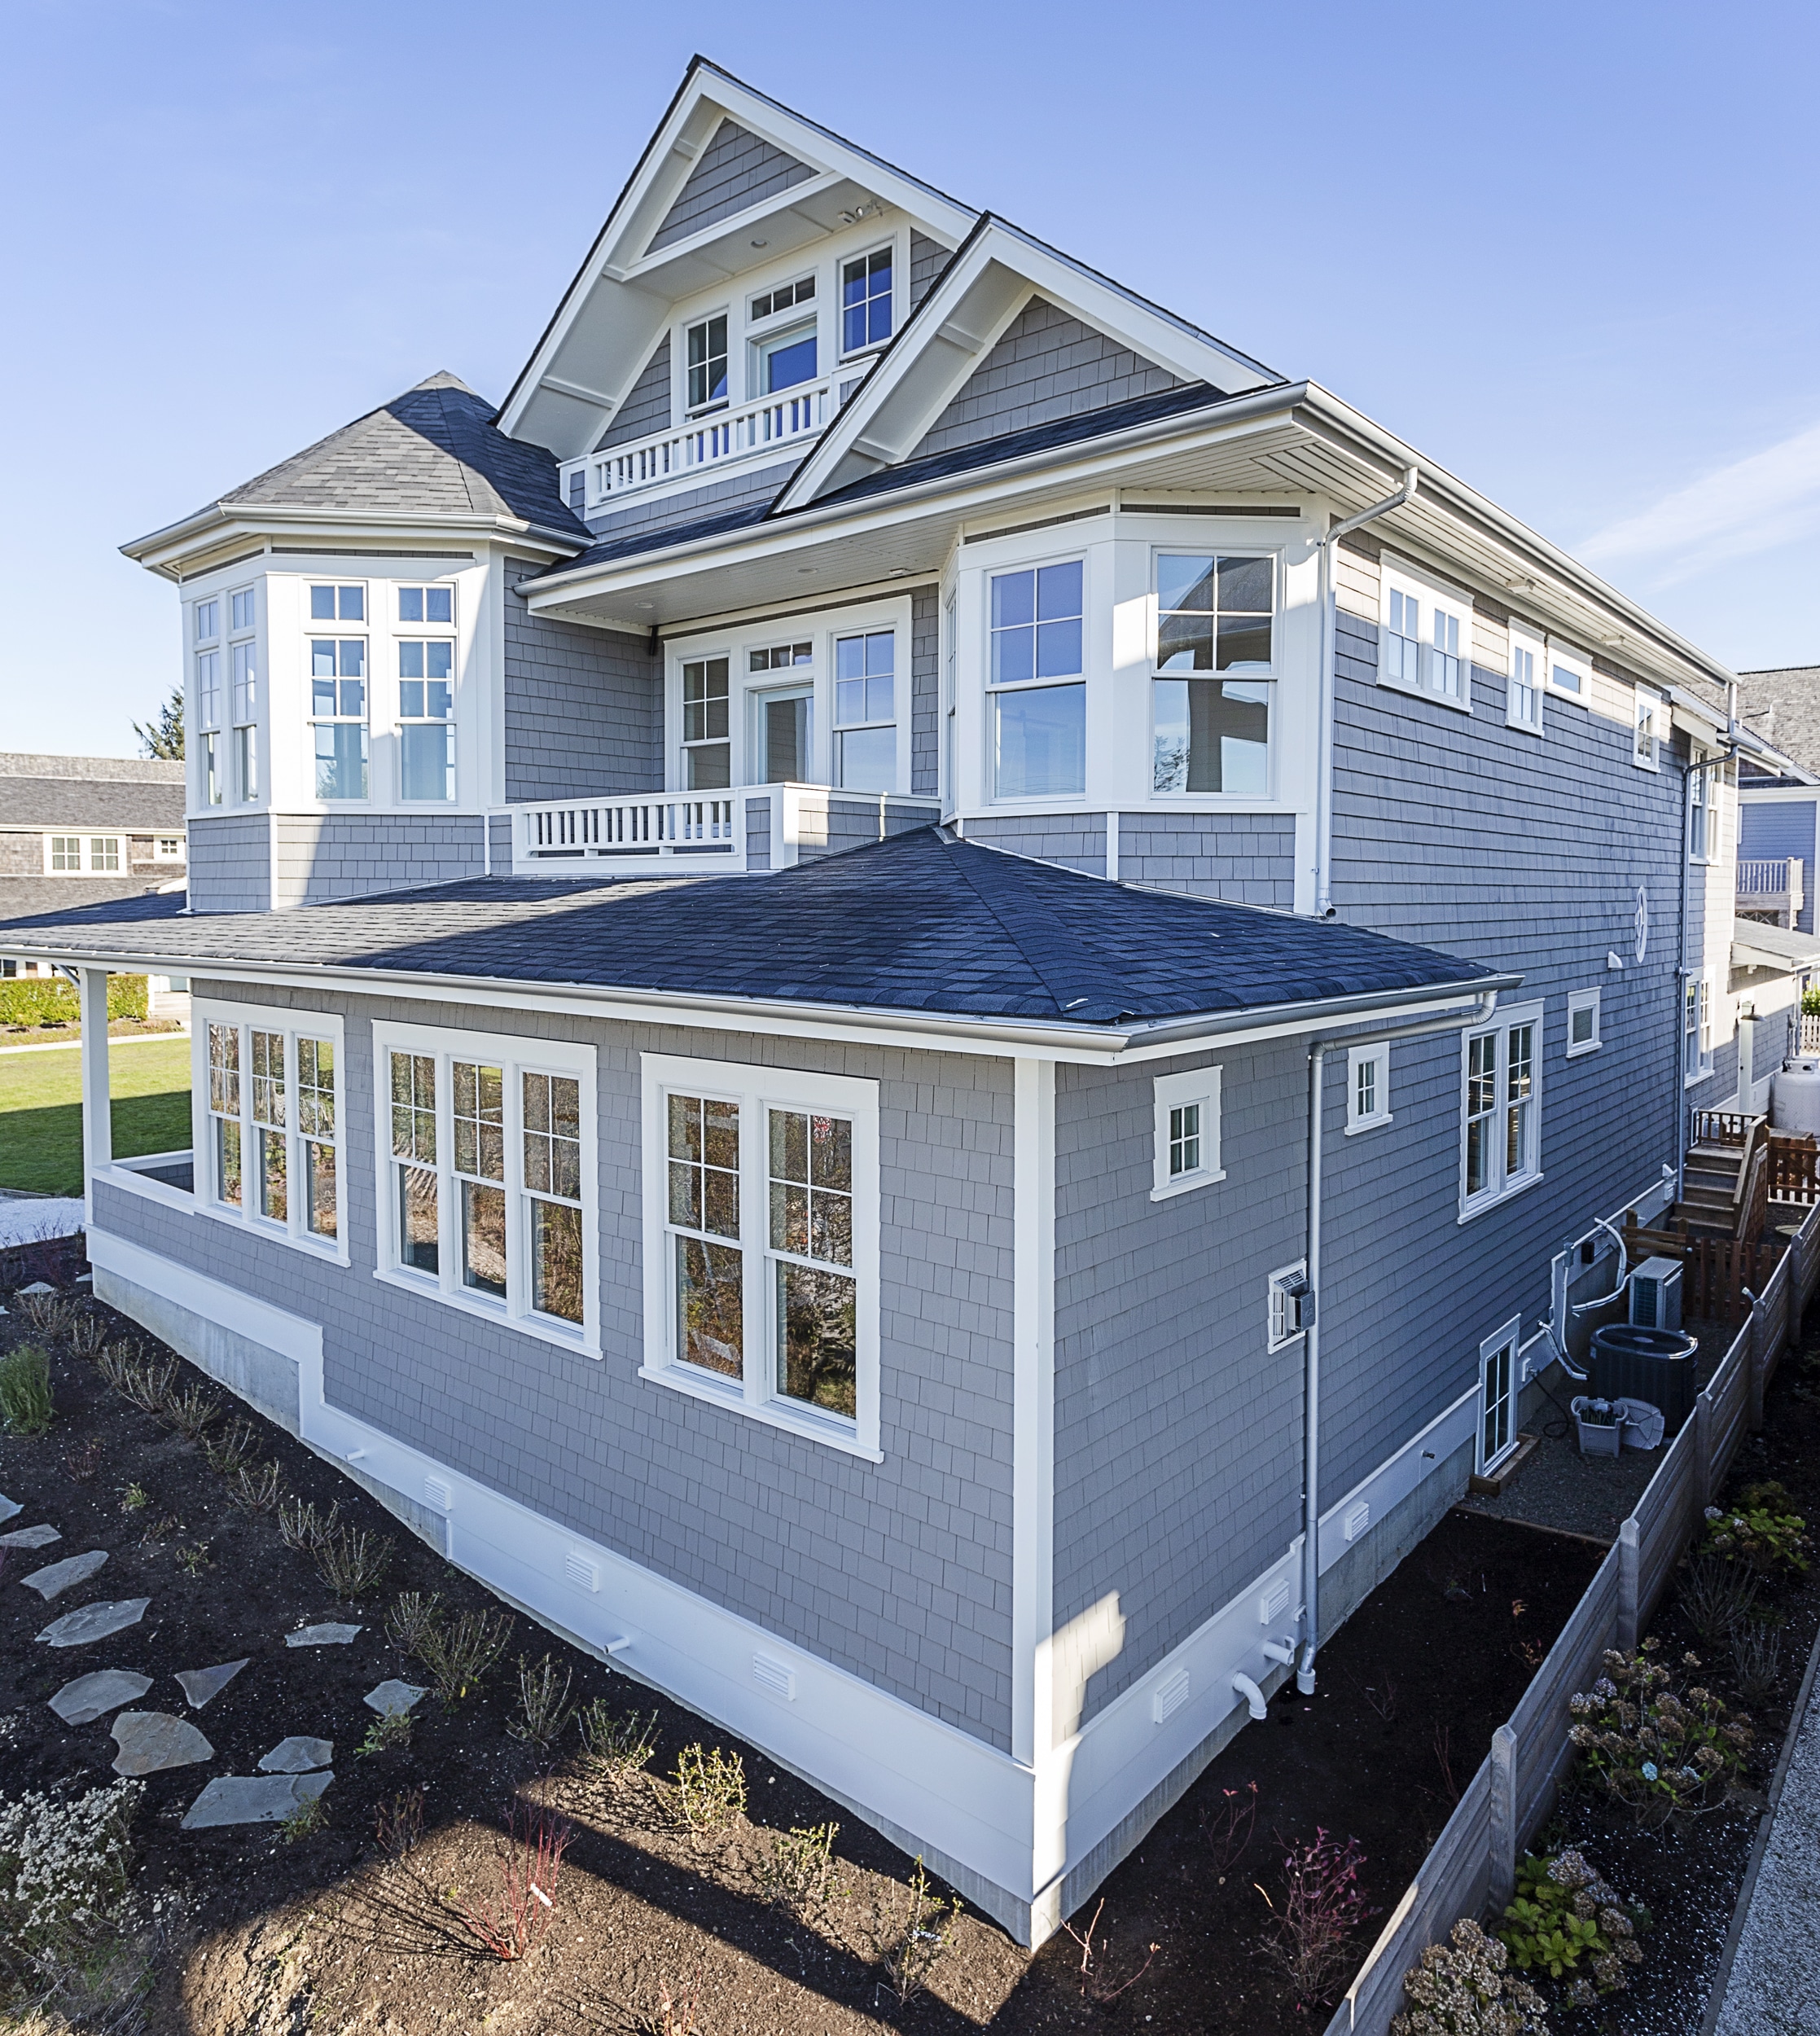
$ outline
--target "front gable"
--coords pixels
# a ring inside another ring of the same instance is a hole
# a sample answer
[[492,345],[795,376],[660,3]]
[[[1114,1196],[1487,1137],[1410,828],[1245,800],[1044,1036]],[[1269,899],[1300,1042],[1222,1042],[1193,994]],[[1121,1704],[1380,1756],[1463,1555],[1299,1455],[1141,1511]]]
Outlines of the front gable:
[[656,252],[817,175],[816,169],[728,117],[721,121],[650,242],[647,252]]

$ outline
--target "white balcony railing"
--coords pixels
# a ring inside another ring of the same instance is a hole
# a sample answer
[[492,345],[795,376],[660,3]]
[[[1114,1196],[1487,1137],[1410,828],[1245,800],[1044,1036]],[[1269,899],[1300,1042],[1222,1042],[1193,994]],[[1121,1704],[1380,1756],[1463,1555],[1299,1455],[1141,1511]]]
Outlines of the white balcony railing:
[[1740,860],[1736,864],[1735,901],[1738,910],[1751,912],[1766,912],[1774,915],[1778,923],[1792,927],[1800,915],[1805,902],[1805,864],[1802,858]]
[[826,427],[852,392],[863,372],[863,365],[857,368],[717,413],[614,448],[590,460],[586,497],[589,507],[662,485],[685,480],[704,470],[724,468],[783,446],[800,447]]
[[715,792],[532,802],[508,807],[512,836],[512,873],[516,875],[624,875],[627,876],[767,873],[819,855],[855,847],[939,818],[938,801],[784,783]]

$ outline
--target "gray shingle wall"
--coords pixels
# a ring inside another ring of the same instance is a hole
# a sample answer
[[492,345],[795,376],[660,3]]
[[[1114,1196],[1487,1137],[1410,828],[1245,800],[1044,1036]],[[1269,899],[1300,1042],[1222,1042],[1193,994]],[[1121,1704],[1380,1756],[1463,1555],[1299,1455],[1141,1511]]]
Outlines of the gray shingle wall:
[[1179,378],[1038,297],[1019,314],[909,457],[914,459],[953,450],[1024,428],[1055,421],[1183,385]]
[[[1341,612],[1336,704],[1333,900],[1344,920],[1524,974],[1506,1003],[1545,1000],[1541,1062],[1542,1180],[1500,1206],[1458,1223],[1462,1048],[1457,1035],[1391,1047],[1389,1126],[1344,1138],[1344,1055],[1330,1075],[1324,1320],[1323,1505],[1331,1505],[1445,1406],[1476,1384],[1479,1344],[1520,1314],[1527,1335],[1548,1309],[1551,1255],[1648,1184],[1675,1152],[1678,1038],[1676,979],[1683,771],[1671,753],[1657,774],[1632,767],[1629,727],[1548,696],[1542,741],[1505,726],[1505,679],[1475,666],[1472,716],[1375,686],[1376,627]],[[1567,991],[1600,989],[1602,1050],[1571,1061],[1565,1058]],[[1636,889],[1648,893],[1651,931],[1643,966],[1634,963]]]
[[276,818],[272,903],[281,909],[480,875],[484,870],[483,820],[475,814],[350,812],[324,814],[280,814]]
[[1106,873],[1106,830],[1103,814],[1086,813],[1043,818],[985,816],[966,820],[965,834],[968,840],[1103,877]]
[[[1003,1750],[1010,1747],[1013,1099],[1009,1063],[532,1016],[482,1007],[326,998],[260,988],[258,1001],[346,1013],[344,1190],[353,1263],[344,1270],[265,1240],[99,1187],[100,1226],[324,1326],[326,1393],[331,1403]],[[882,1464],[835,1453],[643,1380],[638,1055],[642,1050],[817,1068],[879,1080],[881,1133]],[[598,1049],[603,1360],[577,1357],[433,1301],[375,1283],[371,1021],[379,1017],[593,1042]]]
[[1294,905],[1295,822],[1291,815],[1252,815],[1221,813],[1184,814],[1125,813],[1121,814],[1119,871],[1121,880],[1237,902],[1289,909]]
[[[1302,1367],[1300,1345],[1266,1354],[1267,1275],[1301,1257],[1305,1212],[1303,1149],[1292,1129],[1305,1120],[1305,1055],[1297,1042],[1117,1071],[1061,1066],[1056,1071],[1055,1614],[1059,1626],[1113,1594],[1126,1624],[1121,1653],[1090,1682],[1085,1717],[1094,1715],[1283,1553],[1299,1527]],[[1155,1074],[1209,1064],[1222,1068],[1224,1182],[1152,1202]]]
[[597,453],[667,428],[671,420],[671,339],[666,333],[597,444]]
[[815,175],[813,169],[726,118],[715,130],[650,244],[651,251],[660,249]]
[[937,589],[925,587],[913,590],[911,599],[910,724],[911,788],[913,794],[935,797],[940,790],[940,634]]
[[1803,864],[1804,902],[1797,921],[1799,930],[1810,932],[1814,929],[1817,889],[1820,889],[1820,870],[1816,870],[1816,806],[1811,796],[1796,801],[1739,802],[1738,856],[1739,860],[1799,858]]
[[748,871],[769,871],[770,867],[771,799],[750,800],[746,804],[746,853]]
[[269,821],[263,811],[250,814],[198,817],[187,824],[189,905],[196,912],[265,911],[272,906]]
[[769,502],[781,489],[794,468],[794,463],[768,467],[757,473],[743,471],[718,481],[648,502],[639,499],[626,509],[589,517],[589,527],[599,541],[615,540],[680,526],[761,502]]
[[912,314],[918,308],[950,258],[950,252],[913,228],[910,234],[910,284],[909,308]]
[[516,588],[538,569],[528,561],[508,560],[505,603],[505,698],[506,799],[509,804],[537,799],[637,794],[662,788],[662,664],[635,638],[532,616]]

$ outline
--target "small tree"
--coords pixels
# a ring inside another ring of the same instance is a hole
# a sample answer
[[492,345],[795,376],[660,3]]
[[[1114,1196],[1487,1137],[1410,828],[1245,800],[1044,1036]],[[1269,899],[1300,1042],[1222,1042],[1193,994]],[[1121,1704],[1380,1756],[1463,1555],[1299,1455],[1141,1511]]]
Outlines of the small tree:
[[178,684],[159,710],[155,719],[147,724],[132,724],[148,758],[182,761],[185,756],[185,744],[182,687]]

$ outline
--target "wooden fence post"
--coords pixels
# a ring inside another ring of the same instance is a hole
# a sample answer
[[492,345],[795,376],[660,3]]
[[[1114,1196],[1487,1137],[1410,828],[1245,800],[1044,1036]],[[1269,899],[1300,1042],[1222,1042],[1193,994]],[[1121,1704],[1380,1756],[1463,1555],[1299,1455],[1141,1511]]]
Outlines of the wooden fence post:
[[1496,1727],[1491,1744],[1489,1829],[1489,1895],[1493,1910],[1499,1914],[1514,1897],[1517,1849],[1518,1810],[1516,1794],[1516,1737],[1509,1723]]
[[1625,1520],[1620,1528],[1617,1621],[1617,1647],[1623,1652],[1633,1652],[1638,1645],[1639,1617],[1639,1528],[1634,1515]]
[[1786,1319],[1786,1347],[1791,1354],[1797,1349],[1801,1336],[1803,1305],[1802,1298],[1805,1222],[1791,1240],[1786,1257],[1787,1280]]
[[1697,1394],[1694,1407],[1691,1443],[1692,1461],[1691,1480],[1691,1532],[1697,1536],[1700,1531],[1705,1508],[1712,1503],[1712,1403],[1706,1390]]
[[1763,1314],[1761,1303],[1754,1294],[1750,1297],[1751,1308],[1748,1326],[1748,1357],[1749,1386],[1749,1425],[1752,1433],[1761,1433],[1765,1424],[1764,1405],[1766,1382],[1766,1353],[1762,1330]]

